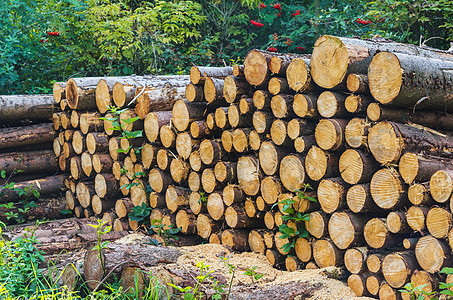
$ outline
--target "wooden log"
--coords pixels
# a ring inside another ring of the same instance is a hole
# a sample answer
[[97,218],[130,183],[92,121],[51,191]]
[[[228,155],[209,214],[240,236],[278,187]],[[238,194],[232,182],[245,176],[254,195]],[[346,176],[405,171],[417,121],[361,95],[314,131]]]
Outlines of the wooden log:
[[142,88],[136,88],[136,101],[135,112],[140,119],[145,119],[146,115],[151,112],[158,111],[170,111],[176,101],[180,100],[185,99],[185,87],[172,86],[171,84],[167,84],[161,87],[153,88],[145,88],[145,92],[141,93]]
[[401,245],[402,240],[401,236],[393,234],[390,232],[386,224],[386,219],[377,218],[373,218],[367,222],[364,228],[363,232],[365,239],[366,243],[371,247],[377,249],[381,249],[389,247],[397,246]]
[[246,215],[250,218],[256,218],[260,217],[258,214],[258,210],[255,202],[253,198],[247,197],[244,203],[244,208]]
[[426,109],[452,111],[452,107],[446,100],[449,96],[447,91],[452,90],[452,80],[444,75],[445,70],[453,69],[453,62],[448,60],[431,58],[397,53],[382,52],[375,55],[369,66],[368,73],[369,85],[371,93],[376,100],[383,104],[410,108],[417,107]]
[[19,127],[5,128],[0,129],[0,149],[20,148],[24,147],[33,146],[37,146],[41,148],[46,148],[48,149],[47,145],[51,143],[54,139],[54,133],[52,128],[52,124],[48,123],[43,124],[39,124]]
[[237,180],[237,163],[235,162],[226,162],[220,161],[215,164],[214,171],[215,177],[218,181],[222,183],[231,182],[236,182]]
[[325,118],[336,118],[348,116],[348,112],[345,107],[346,95],[340,93],[329,91],[325,91],[320,94],[317,100],[317,108],[320,115]]
[[[162,148],[158,150],[156,156],[156,161],[158,168],[164,171],[168,171],[170,170],[170,166],[172,161],[175,157],[171,152],[172,151]],[[142,152],[142,160],[144,160],[144,157]],[[143,153],[143,148],[142,151]]]
[[200,157],[199,151],[193,151],[190,156],[189,158],[190,168],[196,172],[199,172],[203,170],[203,164]]
[[183,100],[178,100],[173,106],[172,112],[173,114],[173,124],[177,130],[181,131],[185,131],[187,129],[191,122],[201,120],[205,117],[206,109],[206,103],[193,103],[187,102]]
[[449,200],[453,190],[453,171],[447,170],[439,170],[432,175],[430,181],[429,187],[432,198],[437,202],[441,203],[445,203]]
[[60,130],[61,127],[62,129],[61,122],[61,112],[57,113],[53,113],[52,116],[52,123],[54,130]]
[[269,92],[273,95],[284,94],[290,93],[291,91],[287,81],[286,78],[278,77],[273,77],[269,80],[268,87]]
[[[251,127],[252,123],[252,115],[251,113],[241,114],[240,109],[238,104],[236,104],[232,103],[228,108],[228,112],[227,113],[228,117],[228,121],[230,125],[232,128],[241,127]],[[246,98],[241,98],[244,99]]]
[[191,83],[196,85],[200,84],[204,84],[207,78],[209,77],[220,78],[224,78],[228,76],[233,74],[233,67],[207,67],[193,66],[190,71],[190,79]]
[[186,162],[179,158],[172,160],[170,166],[170,172],[171,176],[176,183],[180,183],[181,182],[187,178],[189,173],[189,166]]
[[263,254],[264,254],[266,250],[266,246],[264,242],[264,237],[263,239],[264,231],[262,230],[251,230],[248,237],[248,243],[252,252]]
[[325,212],[330,214],[334,212],[342,209],[346,207],[346,194],[348,186],[341,178],[331,178],[327,179],[324,179],[319,183],[317,191],[318,199],[321,209]]
[[316,127],[315,132],[315,138],[318,145],[321,149],[325,150],[336,151],[340,151],[344,149],[345,143],[345,129],[348,121],[344,119],[321,119]]
[[297,139],[299,137],[304,136],[308,136],[313,134],[315,130],[315,124],[306,119],[293,119],[288,122],[287,127],[287,133],[289,137],[293,140]]
[[401,156],[403,151],[412,152],[422,152],[429,154],[449,157],[449,152],[452,145],[451,137],[432,131],[424,130],[418,127],[390,122],[380,122],[369,130],[368,139],[368,143],[371,151],[378,162],[383,163],[394,163],[398,161]]
[[132,158],[129,156],[127,156],[124,160],[123,171],[126,176],[127,176],[130,180],[135,179],[133,178],[137,176],[134,176],[134,164]]
[[332,266],[339,266],[343,264],[344,252],[337,248],[332,241],[325,239],[321,239],[315,241],[313,245],[313,256],[317,265],[321,268]]
[[244,66],[242,65],[234,65],[233,68],[233,72],[232,74],[237,77],[244,77]]
[[308,232],[317,239],[319,239],[326,235],[328,232],[328,222],[329,218],[324,212],[320,211],[314,211],[316,212],[311,212],[309,215],[309,220],[305,222],[305,226]]
[[86,141],[86,147],[88,151],[90,154],[101,153],[108,151],[108,136],[103,132],[89,132],[86,136],[85,143]]
[[294,248],[297,258],[306,263],[312,259],[312,243],[307,240],[307,239],[300,237],[296,240]]
[[277,251],[273,249],[266,249],[265,255],[269,262],[272,266],[277,267],[281,264],[282,264],[284,260],[284,256],[282,255]]
[[366,279],[366,288],[370,294],[374,296],[378,296],[380,288],[381,285],[383,281],[383,277],[381,275],[369,274],[369,275]]
[[371,103],[374,103],[374,100],[370,97],[369,97],[362,95],[358,95],[352,94],[348,96],[347,96],[344,103],[345,108],[347,112],[354,114],[366,114],[368,108]]
[[83,208],[88,208],[91,203],[92,196],[96,194],[95,189],[94,182],[79,182],[76,187],[76,190],[77,198],[80,204]]
[[136,178],[132,180],[130,190],[130,195],[131,201],[134,205],[135,206],[140,206],[144,203],[148,205],[149,201],[146,191],[145,184],[143,180]]
[[253,105],[259,110],[267,110],[271,108],[271,102],[272,96],[268,91],[262,90],[257,90],[253,95]]
[[185,95],[186,99],[190,102],[201,102],[205,101],[204,95],[204,91],[203,86],[195,85],[191,83],[189,83],[186,87],[185,91]]
[[245,96],[243,96],[239,101],[239,111],[241,115],[252,115],[255,110],[253,106],[253,99]]
[[312,82],[312,78],[310,72],[310,61],[308,57],[304,58],[294,58],[291,62],[287,69],[286,75],[288,83],[291,89],[297,92],[301,93],[305,91],[313,88],[314,83]]
[[[425,271],[419,270],[415,270],[412,275],[411,277],[411,281],[414,285],[415,287],[424,286],[421,290],[427,293],[435,292],[437,290],[438,286],[438,279],[439,278],[434,275],[432,275]],[[418,295],[422,294],[420,292],[416,294]]]
[[316,141],[314,136],[312,135],[310,136],[301,136],[297,137],[294,141],[294,147],[297,153],[303,153],[308,152],[311,147],[316,145]]
[[435,157],[425,157],[419,154],[407,152],[402,156],[399,162],[399,171],[403,179],[406,183],[411,184],[414,182],[422,182],[429,181],[432,175],[439,170],[444,169],[453,169],[453,166],[450,161],[441,158]]
[[254,86],[260,86],[265,84],[269,81],[270,73],[268,65],[271,59],[275,54],[269,52],[258,50],[251,50],[246,56],[244,62],[244,74],[247,81],[250,84]]
[[[364,40],[323,35],[316,41],[311,58],[311,73],[315,82],[320,86],[327,89],[338,88],[345,88],[346,81],[349,74],[353,73],[358,74],[366,74],[370,63],[377,52],[386,51],[404,53],[421,56],[430,57],[443,58],[452,57],[448,53],[428,48],[404,44],[390,42],[381,42],[370,40]],[[371,80],[369,72],[368,77],[371,90]],[[390,66],[385,67],[390,69]]]
[[251,218],[247,215],[243,206],[231,206],[227,207],[224,214],[225,216],[225,220],[228,226],[232,228],[239,229],[251,229],[262,228],[263,224],[262,220],[255,218]]
[[39,173],[43,174],[52,173],[56,171],[58,167],[55,155],[52,150],[43,150],[41,151],[13,152],[2,154],[0,158],[0,170],[5,171],[7,176],[9,176],[14,173],[19,172],[26,174],[32,174]]
[[167,207],[172,213],[177,211],[180,206],[185,206],[189,204],[189,197],[190,191],[187,189],[170,185],[167,189],[165,194],[165,198],[167,206]]
[[152,190],[158,193],[161,193],[167,189],[169,185],[173,184],[173,180],[170,174],[159,169],[155,168],[154,168],[150,170],[148,177],[148,182]]
[[346,250],[344,257],[344,263],[347,270],[353,274],[357,274],[362,273],[366,270],[367,266],[366,265],[366,260],[368,256],[368,249],[365,247],[358,247],[354,248],[351,248]]
[[233,132],[232,136],[233,138],[233,147],[238,153],[242,153],[246,152],[249,148],[248,141],[248,137],[252,129],[248,128],[236,128]]
[[339,169],[341,176],[346,183],[353,184],[364,183],[370,181],[374,173],[380,166],[374,159],[370,153],[365,152],[361,150],[352,149],[348,149],[340,156],[339,163]]
[[157,209],[157,208],[152,210],[150,216],[150,220],[151,224],[155,223],[156,221],[153,222],[153,220],[161,220],[162,225],[164,225],[162,229],[167,230],[171,228],[175,228],[176,224],[175,215],[171,214],[171,211],[167,209],[161,208],[163,209]]
[[215,122],[215,114],[214,112],[212,113],[208,113],[206,116],[206,123],[209,130],[216,131],[218,128]]
[[305,159],[303,156],[296,154],[291,154],[286,156],[281,160],[279,173],[282,184],[290,191],[294,191],[302,189],[306,180],[306,174],[304,169],[304,165]]
[[201,184],[203,188],[203,190],[207,192],[207,193],[211,193],[221,188],[221,183],[216,180],[214,170],[210,168],[207,168],[203,170],[201,177]]
[[313,146],[308,152],[305,159],[305,170],[310,179],[317,181],[321,180],[323,178],[328,177],[339,176],[339,171],[338,166],[339,156],[333,153],[328,153],[316,146]]
[[161,208],[166,207],[166,204],[165,195],[154,192],[151,192],[149,196],[150,207],[153,208]]
[[451,212],[444,208],[440,207],[432,207],[426,216],[426,226],[428,230],[431,235],[437,238],[444,238],[448,237],[449,232],[453,225],[453,221]]
[[406,217],[408,225],[415,231],[419,231],[420,232],[426,228],[426,222],[425,222],[427,214],[429,210],[428,208],[424,207],[411,206],[407,211],[406,213]]
[[267,229],[272,230],[275,228],[275,224],[274,213],[270,211],[266,211],[264,217],[264,223]]
[[156,112],[151,112],[146,115],[144,122],[144,132],[147,139],[152,143],[158,141],[160,131],[163,126],[170,124],[172,117],[172,111],[154,111]]
[[205,121],[201,120],[202,121],[195,121],[191,123],[190,128],[190,132],[191,136],[195,139],[206,138],[210,137],[213,132],[207,127],[207,123]]
[[370,190],[372,197],[377,205],[381,208],[386,210],[399,208],[407,203],[407,195],[405,187],[399,174],[395,169],[391,168],[385,168],[381,169],[374,174],[371,180],[370,186]]
[[365,296],[369,296],[371,294],[367,291],[366,286],[366,278],[367,278],[366,274],[351,274],[348,278],[347,283],[349,288],[359,297]]
[[373,199],[370,192],[370,186],[367,182],[367,184],[360,184],[351,186],[348,190],[346,197],[346,201],[348,205],[349,209],[355,213],[378,212],[380,209],[376,204]]
[[386,281],[390,286],[395,288],[399,288],[405,285],[409,279],[409,275],[416,269],[418,265],[415,256],[410,252],[401,252],[387,255],[384,259],[382,263],[382,273]]
[[388,284],[384,281],[383,281],[380,286],[378,296],[379,294],[379,299],[384,299],[401,300],[401,294],[397,291],[399,290],[394,289]]
[[203,213],[207,211],[206,204],[201,201],[201,197],[200,193],[204,193],[202,192],[192,192],[189,196],[189,205],[192,212],[197,215],[201,213]]
[[192,213],[189,211],[183,210],[179,210],[177,214],[176,215],[176,228],[181,228],[181,232],[184,234],[192,235],[196,234],[197,230],[196,225],[196,216]]
[[223,130],[221,137],[222,147],[226,152],[231,153],[229,152],[234,152],[233,145],[233,131],[231,130],[225,130],[224,132]]
[[224,204],[227,206],[230,206],[236,203],[241,203],[245,201],[246,199],[245,195],[239,186],[235,185],[227,185],[223,190],[222,195]]
[[269,65],[269,69],[272,74],[283,75],[287,74],[287,69],[292,61],[297,58],[307,58],[310,56],[306,55],[286,54],[280,54],[270,58]]
[[58,104],[61,100],[66,98],[65,90],[66,84],[66,82],[55,82],[53,85],[53,97],[54,101]]
[[388,252],[382,252],[384,253],[379,253],[369,254],[367,259],[366,262],[368,270],[373,273],[377,274],[381,273],[381,270],[382,262],[384,258]]
[[273,117],[272,114],[268,113],[269,112],[259,111],[258,110],[254,112],[252,119],[253,126],[256,131],[260,134],[269,133],[273,121]]
[[104,121],[99,118],[101,117],[99,113],[84,113],[80,115],[79,123],[80,129],[83,134],[88,134],[88,132],[92,132],[101,131],[103,130],[103,122]]
[[[40,196],[48,197],[48,198],[52,195],[57,195],[64,189],[64,183],[65,175],[55,175],[38,179],[16,182],[14,185],[14,189],[5,188],[5,185],[0,186],[0,191],[1,197],[0,202],[8,202],[15,201],[19,199],[26,199],[32,196],[34,191],[38,191]],[[18,191],[26,191],[26,193],[24,194]]]
[[313,118],[318,116],[317,103],[317,96],[315,95],[301,94],[297,94],[294,96],[293,109],[294,113],[299,117],[304,118]]
[[291,140],[287,135],[287,128],[288,122],[280,119],[277,119],[273,121],[270,131],[270,135],[272,140],[276,145],[281,146],[289,146],[293,145]]
[[333,242],[338,248],[343,250],[355,246],[362,245],[364,240],[363,233],[367,218],[350,213],[342,212],[334,212],[330,218],[328,226],[329,234]]
[[354,148],[365,148],[368,144],[367,139],[368,133],[368,129],[370,125],[365,119],[359,118],[353,118],[347,124],[344,131],[346,143],[350,146]]
[[120,198],[122,199],[118,199],[115,203],[115,212],[118,217],[119,218],[123,218],[127,216],[132,210],[132,209],[134,206],[131,201],[130,198]]
[[197,218],[196,225],[197,223],[197,231],[198,235],[205,239],[209,238],[210,235],[214,232],[218,231],[220,228],[218,224],[208,216],[200,213]]
[[406,213],[402,211],[393,211],[388,214],[387,217],[386,221],[386,225],[388,229],[391,233],[400,234],[409,233],[407,232],[411,231],[409,226],[408,226],[406,218]]
[[95,174],[94,173],[93,168],[91,155],[87,152],[84,152],[80,157],[80,164],[84,174],[85,174],[86,177],[90,177]]
[[81,154],[86,150],[86,136],[80,131],[75,131],[73,135],[72,143],[72,147],[75,153],[80,155]]
[[262,197],[266,203],[271,205],[277,202],[278,197],[282,193],[283,189],[282,190],[282,185],[279,178],[269,176],[265,178],[261,181],[261,185],[260,189]]
[[368,94],[369,92],[368,79],[367,75],[361,74],[350,73],[347,78],[346,84],[349,91],[353,93],[364,94]]
[[277,118],[288,118],[293,117],[296,115],[295,114],[292,107],[294,97],[292,95],[282,94],[278,94],[280,95],[273,96],[271,100],[271,108],[273,115]]
[[252,151],[259,151],[261,146],[261,141],[265,138],[253,129],[249,134],[249,139],[248,143]]
[[[235,102],[239,100],[243,94],[248,94],[250,91],[250,86],[244,78],[232,76],[227,76],[224,81],[223,88],[223,96],[225,100],[229,103],[231,103]],[[205,85],[205,91],[206,89],[206,83]]]
[[115,202],[104,199],[101,199],[98,195],[94,195],[91,200],[91,205],[93,214],[99,215],[103,213],[108,211],[114,207],[115,203]]
[[188,159],[193,149],[194,150],[199,147],[200,141],[200,140],[193,139],[188,132],[182,132],[177,135],[175,143],[177,153],[180,156],[184,159]]
[[237,172],[238,182],[244,192],[248,195],[252,196],[256,195],[259,191],[261,179],[261,172],[259,166],[259,160],[250,156],[247,156],[239,158],[237,166]]
[[420,238],[407,238],[403,239],[403,245],[404,249],[409,250],[414,250],[419,239]]
[[276,146],[275,144],[269,141],[266,141],[261,144],[259,151],[259,157],[260,165],[262,169],[265,174],[270,176],[275,174],[278,170],[280,163],[285,156],[287,154],[288,150],[284,148]]
[[201,177],[199,173],[193,171],[189,173],[188,180],[187,179],[189,188],[192,192],[196,192],[200,190],[201,188]]
[[293,272],[297,270],[300,270],[304,268],[304,266],[297,257],[289,256],[287,256],[285,260],[285,265],[286,271]]
[[[46,123],[53,119],[54,116],[53,99],[52,95],[7,95],[9,96],[2,95],[0,98],[0,123],[9,125],[16,124],[20,124],[25,122],[28,120],[34,123]],[[54,126],[58,124],[58,119],[55,120]]]
[[66,98],[68,102],[68,106],[72,109],[83,110],[92,110],[96,108],[96,104],[95,93],[96,87],[99,81],[103,77],[89,77],[85,78],[72,78],[67,81],[66,88]]
[[63,111],[60,116],[61,122],[61,127],[64,129],[69,129],[70,127],[71,126],[69,113]]
[[[59,157],[62,153],[62,145],[59,140],[60,139],[56,138],[53,140],[53,144],[52,147],[56,157]],[[63,143],[64,145],[64,142]]]
[[228,114],[227,116],[228,111],[228,107],[217,107],[215,111],[215,123],[217,128],[223,129],[225,130],[230,128],[230,124],[228,122]]
[[214,165],[219,161],[226,158],[227,156],[226,152],[224,151],[220,144],[218,140],[214,140],[204,139],[200,144],[199,150],[200,158],[203,163],[204,164],[208,166],[212,166]]
[[218,106],[227,104],[227,102],[223,95],[224,85],[224,80],[222,79],[207,77],[205,81],[204,88],[204,94],[206,102],[212,105]]

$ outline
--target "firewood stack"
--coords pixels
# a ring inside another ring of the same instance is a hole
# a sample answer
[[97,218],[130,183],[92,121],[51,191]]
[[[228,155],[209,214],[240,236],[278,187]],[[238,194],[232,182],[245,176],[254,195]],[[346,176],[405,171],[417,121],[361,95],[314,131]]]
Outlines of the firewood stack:
[[[63,175],[57,175],[58,171],[57,163],[52,150],[52,143],[54,139],[54,132],[52,126],[52,114],[59,109],[53,106],[52,95],[12,95],[10,96],[0,96],[0,171],[4,174],[0,180],[0,204],[8,204],[0,208],[0,221],[7,223],[14,223],[18,221],[29,220],[40,218],[58,218],[65,217],[60,213],[65,207],[65,201],[61,194],[63,186]],[[32,200],[35,205],[30,205]]]
[[[450,201],[453,191],[453,117],[453,80],[450,75],[453,68],[453,54],[433,49],[384,41],[371,41],[323,36],[316,43],[312,55],[279,54],[256,50],[249,51],[243,66],[225,67],[191,67],[190,79],[178,77],[141,77],[74,79],[66,84],[66,100],[68,107],[56,116],[64,141],[59,161],[62,169],[71,170],[67,194],[68,205],[79,215],[105,214],[117,231],[140,226],[126,217],[133,207],[146,203],[153,209],[149,220],[160,219],[164,225],[173,225],[189,236],[196,234],[212,243],[222,243],[237,251],[252,250],[266,255],[271,264],[289,270],[344,265],[350,273],[348,284],[357,294],[392,299],[403,297],[398,290],[411,280],[417,285],[426,284],[425,290],[436,290],[438,282],[453,280],[438,273],[445,266],[452,266],[453,224]],[[126,125],[128,131],[144,129],[144,136],[131,141],[141,152],[129,151],[129,140],[120,139],[107,120],[100,123],[99,116],[112,117],[106,109],[113,103],[124,110],[120,120],[139,117],[139,121]],[[289,253],[281,248],[288,242],[277,229],[284,223],[295,229],[305,226],[311,236],[298,238]],[[277,203],[287,199],[295,199],[294,210],[309,214],[309,220],[301,224],[283,220],[283,205]],[[313,189],[309,194],[319,201],[300,200],[296,195],[308,183]],[[129,189],[124,187],[131,182],[135,184]],[[71,120],[63,127],[65,117]]]

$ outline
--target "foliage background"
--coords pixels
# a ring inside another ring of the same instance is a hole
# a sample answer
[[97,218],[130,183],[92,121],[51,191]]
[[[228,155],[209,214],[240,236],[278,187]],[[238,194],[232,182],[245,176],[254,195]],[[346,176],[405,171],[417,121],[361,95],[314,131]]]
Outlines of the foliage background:
[[315,40],[322,34],[367,37],[380,36],[398,41],[446,49],[453,40],[453,1],[445,0],[317,0],[258,1],[254,0],[202,0],[194,1],[160,0],[5,0],[0,7],[0,87],[3,94],[30,93],[49,93],[54,81],[66,81],[69,77],[186,73],[193,64],[204,65],[219,65],[239,63],[250,49],[255,48],[276,50],[280,52],[309,53]]

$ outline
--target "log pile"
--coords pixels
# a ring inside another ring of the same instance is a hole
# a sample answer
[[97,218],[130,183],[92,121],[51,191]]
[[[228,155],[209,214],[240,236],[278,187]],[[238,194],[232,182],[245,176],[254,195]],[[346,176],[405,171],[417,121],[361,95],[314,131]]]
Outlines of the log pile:
[[[76,108],[74,103],[91,110],[89,120],[95,124],[76,138],[76,127],[68,131],[73,143],[65,148],[75,162],[68,194],[75,210],[81,205],[85,215],[100,214],[115,207],[115,229],[137,228],[139,224],[126,218],[132,207],[146,203],[152,208],[150,219],[161,219],[163,224],[181,228],[182,234],[197,235],[211,243],[221,243],[236,251],[251,250],[265,255],[273,266],[290,270],[345,266],[350,273],[348,284],[356,294],[390,299],[404,297],[398,290],[411,280],[435,291],[438,283],[447,280],[438,273],[444,266],[452,266],[453,222],[450,200],[453,190],[453,124],[451,120],[453,83],[450,72],[453,67],[453,54],[438,50],[394,43],[323,36],[316,42],[312,56],[280,54],[252,49],[245,58],[243,66],[225,67],[191,67],[190,82],[181,79],[170,98],[162,86],[150,91],[137,85],[137,79],[119,78],[78,82],[79,102],[67,99],[69,108]],[[122,108],[138,95],[123,117],[139,117],[139,121],[130,124],[130,130],[144,130],[144,137],[135,139],[133,147],[141,147],[140,156],[117,149],[129,149],[107,124],[96,121],[96,116],[103,116],[111,102]],[[283,224],[293,228],[306,228],[310,237],[298,237],[289,251],[282,249],[291,240],[283,239],[278,229]],[[310,217],[308,221],[298,223],[283,220],[284,208],[280,201],[294,199],[293,209]],[[99,172],[85,173],[83,154],[99,161]],[[314,189],[313,196],[319,201],[313,202],[297,196],[307,183]],[[94,140],[97,149],[74,145],[74,140]],[[95,92],[97,107],[85,103],[87,95]],[[120,187],[133,181],[134,186],[129,190]],[[73,110],[70,115],[82,116],[81,110]],[[147,176],[134,176],[142,171]],[[101,182],[104,189],[95,188]]]
[[52,115],[61,109],[55,106],[51,95],[12,95],[10,96],[0,96],[0,170],[2,174],[0,181],[0,221],[7,223],[13,223],[28,220],[47,218],[51,219],[65,217],[60,213],[65,207],[62,195],[64,177],[58,174],[57,162],[52,150],[54,139],[54,131],[52,127]]

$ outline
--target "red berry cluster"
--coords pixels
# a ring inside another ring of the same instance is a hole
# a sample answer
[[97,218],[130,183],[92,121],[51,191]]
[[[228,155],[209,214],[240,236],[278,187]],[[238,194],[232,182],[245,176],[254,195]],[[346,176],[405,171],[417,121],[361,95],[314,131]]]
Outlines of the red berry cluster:
[[268,51],[273,52],[277,52],[277,49],[276,48],[271,46],[271,47],[268,48]]
[[370,24],[373,22],[369,20],[367,20],[369,21],[365,20],[359,18],[355,21],[358,23],[364,25]]
[[299,10],[297,10],[295,14],[294,12],[292,15],[294,17],[301,14],[301,11]]
[[251,24],[256,27],[262,27],[265,25],[259,22],[257,22],[253,20],[251,20]]
[[54,32],[48,32],[46,33],[50,36],[59,36],[60,34],[60,32],[56,31]]

